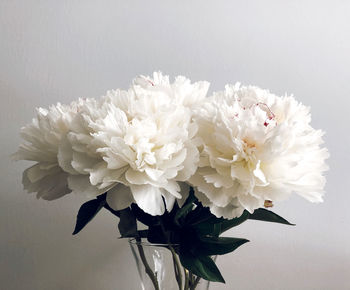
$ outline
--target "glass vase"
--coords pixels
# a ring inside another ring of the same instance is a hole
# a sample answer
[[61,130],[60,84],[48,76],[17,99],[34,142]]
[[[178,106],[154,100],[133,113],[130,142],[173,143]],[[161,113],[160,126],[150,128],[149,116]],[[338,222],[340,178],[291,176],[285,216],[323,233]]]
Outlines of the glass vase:
[[177,245],[159,244],[153,244],[143,241],[138,241],[135,239],[130,239],[129,242],[130,247],[135,260],[140,279],[140,289],[145,290],[208,290],[211,282],[201,279],[190,272],[181,265],[178,255],[175,252]]

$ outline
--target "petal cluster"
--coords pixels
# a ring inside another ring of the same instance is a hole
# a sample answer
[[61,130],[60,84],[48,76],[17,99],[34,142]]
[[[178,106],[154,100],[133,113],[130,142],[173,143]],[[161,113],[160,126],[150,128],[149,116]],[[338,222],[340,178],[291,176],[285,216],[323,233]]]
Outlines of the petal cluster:
[[47,109],[39,108],[36,116],[31,123],[22,128],[21,134],[25,142],[14,155],[15,159],[35,161],[34,165],[23,172],[23,187],[30,192],[36,192],[38,198],[53,200],[72,192],[91,197],[106,193],[109,206],[116,210],[124,209],[134,203],[150,215],[161,215],[167,210],[171,210],[175,202],[182,203],[188,194],[188,185],[194,186],[198,199],[218,217],[232,218],[240,216],[245,209],[251,212],[260,207],[286,198],[294,192],[313,202],[321,202],[325,180],[323,173],[328,167],[324,164],[329,152],[322,145],[322,131],[313,129],[310,124],[311,119],[309,109],[290,96],[278,97],[265,90],[250,86],[227,85],[225,90],[206,97],[210,83],[203,81],[194,83],[180,75],[171,83],[168,77],[156,71],[152,77],[142,76],[135,79],[128,90],[112,90],[100,98],[79,99],[69,105],[58,104]]
[[[199,155],[195,142],[197,127],[192,118],[192,113],[189,107],[184,105],[183,96],[170,86],[169,82],[158,82],[144,77],[135,81],[131,89],[127,91],[111,91],[98,102],[88,103],[89,107],[81,108],[80,114],[80,127],[85,128],[85,136],[80,129],[76,131],[72,130],[68,135],[71,150],[69,166],[74,163],[88,174],[90,183],[96,189],[96,195],[108,191],[108,202],[114,209],[119,210],[135,202],[145,211],[153,215],[161,215],[166,208],[171,209],[176,199],[182,199],[178,182],[184,182],[196,171]],[[84,158],[75,158],[75,147],[80,148],[86,146],[82,153],[90,153]],[[71,187],[75,190],[82,190],[75,187],[72,182]],[[123,186],[123,195],[119,192]]]
[[51,200],[59,198],[71,192],[67,182],[68,174],[62,170],[58,163],[58,149],[61,141],[67,133],[72,120],[77,112],[76,102],[68,106],[59,103],[52,106],[48,109],[38,108],[36,116],[31,123],[21,128],[21,136],[27,142],[22,144],[17,152],[13,156],[15,160],[24,160],[35,161],[36,163],[24,171],[22,181],[25,189],[29,192],[36,192],[38,198],[42,198],[47,200]]
[[321,147],[323,131],[312,129],[310,125],[311,119],[309,109],[290,96],[279,97],[257,87],[246,87],[237,85],[227,85],[225,91],[217,92],[202,105],[196,112],[196,121],[199,127],[199,135],[202,141],[199,167],[195,175],[190,178],[190,183],[196,187],[198,197],[215,215],[230,218],[240,216],[245,209],[252,213],[256,209],[264,206],[265,201],[279,201],[288,197],[293,191],[310,201],[321,202],[325,181],[323,173],[327,168],[324,161],[328,156],[327,150]]
[[[192,117],[192,109],[197,106],[205,99],[209,85],[208,81],[194,83],[182,76],[177,77],[173,83],[169,82],[169,77],[156,72],[152,77],[141,76],[135,79],[129,90],[112,90],[99,99],[80,99],[71,107],[74,112],[56,139],[48,144],[33,144],[31,138],[25,138],[30,143],[21,147],[29,146],[28,153],[39,152],[32,160],[39,162],[34,167],[41,166],[40,158],[47,159],[44,154],[48,153],[56,168],[64,176],[65,194],[71,191],[94,197],[107,191],[107,201],[112,208],[119,211],[134,202],[146,212],[153,215],[162,215],[166,209],[171,211],[176,199],[182,199],[181,186],[196,171],[199,158],[197,134],[197,126]],[[52,127],[58,125],[53,119],[51,127],[38,129],[37,136],[47,141],[45,135],[52,133]],[[52,185],[56,184],[57,188],[64,185],[61,180],[53,178]],[[20,156],[21,148],[17,159],[28,159]],[[60,197],[51,195],[50,199]],[[43,197],[42,193],[37,196]],[[52,174],[46,171],[47,175]]]

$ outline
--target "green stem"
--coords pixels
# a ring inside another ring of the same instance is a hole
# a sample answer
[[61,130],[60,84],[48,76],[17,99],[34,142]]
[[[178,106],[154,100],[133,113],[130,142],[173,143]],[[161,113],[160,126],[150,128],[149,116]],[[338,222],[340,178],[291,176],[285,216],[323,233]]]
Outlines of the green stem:
[[185,281],[184,290],[189,290],[189,271],[185,268],[184,267],[185,277]]
[[197,286],[201,278],[198,276],[197,277],[193,283],[190,288],[190,290],[195,290],[195,289]]
[[169,244],[169,248],[172,254],[174,266],[175,274],[178,285],[180,290],[182,289],[182,276],[180,263],[177,255],[173,247]]
[[179,284],[179,279],[178,274],[179,276],[178,270],[174,257],[172,257],[174,270],[175,274],[175,277],[178,285],[179,285],[179,290],[181,290],[180,288],[182,287]]
[[189,271],[189,282],[190,290],[192,286],[194,281],[193,280],[194,277],[192,271]]
[[178,257],[174,249],[171,245],[168,235],[166,235],[166,230],[162,219],[159,216],[159,220],[163,233],[167,240],[168,246],[172,254],[174,265],[176,279],[180,290],[182,289],[182,280],[181,265],[179,261]]
[[141,260],[145,268],[145,271],[151,280],[153,285],[154,285],[155,290],[160,290],[156,276],[153,272],[147,261],[142,245],[140,244],[141,240],[142,239],[137,239],[137,243],[136,243],[139,253]]

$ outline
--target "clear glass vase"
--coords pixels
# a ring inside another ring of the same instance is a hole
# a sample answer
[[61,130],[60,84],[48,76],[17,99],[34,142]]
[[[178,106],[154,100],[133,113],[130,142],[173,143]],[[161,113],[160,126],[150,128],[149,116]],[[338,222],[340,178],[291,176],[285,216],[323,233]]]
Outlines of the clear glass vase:
[[157,244],[153,244],[142,241],[137,241],[134,239],[130,239],[129,242],[130,247],[135,260],[140,279],[140,289],[145,290],[208,290],[210,282],[200,278],[194,275],[187,270],[183,268],[175,251],[177,245]]

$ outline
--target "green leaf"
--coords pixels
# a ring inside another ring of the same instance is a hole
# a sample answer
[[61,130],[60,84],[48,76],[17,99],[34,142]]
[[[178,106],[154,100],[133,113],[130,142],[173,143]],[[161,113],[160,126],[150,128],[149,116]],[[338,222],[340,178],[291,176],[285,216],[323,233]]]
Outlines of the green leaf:
[[264,221],[269,222],[279,223],[289,225],[296,225],[289,222],[280,216],[271,211],[261,208],[254,210],[254,213],[249,216],[249,219]]
[[147,238],[148,234],[149,231],[147,230],[139,230],[137,231],[138,237],[143,238]]
[[189,204],[191,204],[197,201],[197,199],[194,193],[194,191],[193,187],[190,187],[189,190],[189,195],[186,200],[184,204],[184,205]]
[[216,220],[210,220],[207,220],[207,222],[202,222],[198,224],[194,225],[192,225],[193,229],[196,231],[199,236],[208,236],[206,235],[213,236],[219,236],[221,228],[220,221]]
[[192,203],[188,203],[183,206],[183,207],[179,209],[175,215],[174,220],[175,224],[179,226],[181,226],[182,222],[187,215],[188,214],[192,211],[194,204]]
[[218,218],[213,215],[209,218],[205,219],[199,223],[195,224],[194,227],[198,234],[204,236],[208,235],[211,236],[218,236],[224,232],[242,223],[248,219],[250,215],[248,211],[244,211],[242,215],[240,217],[231,219]]
[[156,217],[144,212],[144,211],[137,206],[137,204],[133,203],[131,206],[132,211],[134,214],[137,220],[146,225],[150,227],[155,225],[159,225],[159,221]]
[[210,257],[206,256],[194,256],[188,252],[186,253],[180,253],[180,260],[183,266],[186,268],[194,274],[206,280],[216,282],[220,282],[225,283],[225,281],[221,274],[219,270],[212,259]]
[[188,214],[192,211],[194,204],[197,200],[197,199],[194,194],[194,190],[193,187],[190,187],[189,191],[189,195],[186,200],[182,207],[179,209],[177,211],[174,217],[174,223],[179,226],[184,222],[184,220]]
[[119,220],[118,228],[122,238],[131,237],[138,237],[137,226],[136,219],[133,213],[130,208],[127,208],[120,211],[120,222]]
[[244,211],[242,215],[239,217],[231,219],[223,219],[223,220],[220,224],[221,228],[220,230],[220,234],[230,229],[239,225],[245,221],[250,217],[250,215],[248,211]]
[[78,212],[75,228],[73,232],[73,236],[74,235],[80,232],[96,215],[104,206],[106,202],[107,201],[103,198],[98,198],[89,201],[83,204],[80,208]]
[[216,255],[221,255],[226,254],[235,250],[240,246],[247,242],[248,242],[248,240],[239,238],[221,237],[200,237],[200,241],[197,245],[196,249],[195,250],[196,254],[201,255],[209,256]]
[[198,224],[205,223],[205,224],[210,223],[216,223],[214,222],[221,220],[211,213],[208,207],[203,207],[200,203],[194,210],[190,212],[186,218],[186,224],[189,224],[194,226]]
[[156,225],[154,226],[150,226],[148,230],[147,240],[151,243],[158,244],[167,244],[168,242],[168,241],[167,237],[163,231],[161,226],[160,225]]

